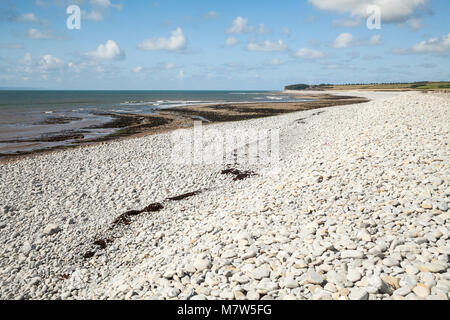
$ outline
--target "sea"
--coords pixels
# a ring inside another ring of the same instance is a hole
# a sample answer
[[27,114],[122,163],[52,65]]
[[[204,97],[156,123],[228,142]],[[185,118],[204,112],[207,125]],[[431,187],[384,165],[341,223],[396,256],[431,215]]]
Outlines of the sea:
[[[85,140],[111,134],[114,129],[86,129],[112,120],[111,116],[107,116],[103,114],[119,114],[123,113],[142,114],[154,114],[161,110],[183,106],[222,103],[245,102],[285,102],[304,101],[304,99],[274,91],[74,91],[0,90],[0,155],[7,155],[19,152],[28,152],[37,149],[51,148],[70,141],[59,141],[46,142],[40,141],[43,137],[54,136],[60,133],[76,132],[82,128],[85,133]],[[53,120],[65,118],[64,124]]]

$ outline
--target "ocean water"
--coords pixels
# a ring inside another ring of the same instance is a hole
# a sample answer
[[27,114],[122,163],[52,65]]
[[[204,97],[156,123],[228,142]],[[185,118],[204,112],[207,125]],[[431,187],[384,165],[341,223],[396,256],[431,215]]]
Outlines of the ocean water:
[[[303,101],[301,99],[271,91],[0,91],[0,154],[7,154],[19,151],[29,151],[36,148],[51,147],[59,143],[39,143],[32,141],[46,135],[52,135],[62,132],[69,132],[110,121],[111,117],[98,115],[100,113],[124,113],[151,114],[163,109],[182,106],[216,103],[243,102],[272,102]],[[66,117],[70,120],[63,124],[44,124],[48,119]],[[111,130],[92,130],[91,134],[85,138],[90,138],[111,133]]]

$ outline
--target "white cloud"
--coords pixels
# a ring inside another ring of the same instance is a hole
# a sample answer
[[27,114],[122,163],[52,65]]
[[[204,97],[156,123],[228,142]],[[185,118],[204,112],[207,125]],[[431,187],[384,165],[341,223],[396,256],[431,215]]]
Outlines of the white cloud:
[[382,16],[382,23],[403,22],[411,18],[422,9],[427,6],[430,2],[429,0],[307,0],[320,10],[325,10],[340,13],[351,13],[352,17],[365,18],[371,16],[367,11],[368,5],[375,5],[380,7]]
[[42,0],[36,0],[35,3],[35,5],[43,8],[48,8],[49,6],[50,5],[46,2]]
[[182,70],[180,70],[177,76],[178,81],[179,80],[183,80],[185,77],[184,71]]
[[232,47],[238,44],[239,40],[234,37],[228,37],[226,40],[225,46],[226,45],[228,47]]
[[22,49],[24,47],[23,44],[15,43],[8,43],[4,44],[0,44],[0,48],[3,49]]
[[265,60],[263,64],[265,65],[272,66],[279,66],[284,64],[286,63],[278,58],[275,58],[270,60]]
[[323,53],[319,51],[311,49],[305,48],[300,48],[295,54],[296,57],[307,59],[311,59],[311,60],[324,58],[326,55]]
[[87,56],[96,60],[121,60],[125,58],[125,54],[120,48],[116,42],[112,40],[108,40],[105,44],[100,44],[95,51],[89,52],[85,54]]
[[232,23],[231,27],[225,31],[229,34],[233,34],[250,33],[254,31],[254,27],[248,25],[248,19],[240,16],[238,16]]
[[212,10],[208,12],[203,15],[204,18],[207,19],[213,19],[218,18],[219,14],[216,11]]
[[411,19],[410,19],[404,23],[400,24],[400,26],[404,27],[408,27],[411,32],[414,32],[420,30],[423,26],[422,20],[418,18],[413,18]]
[[88,12],[83,12],[83,19],[94,21],[102,21],[104,18],[104,13],[100,12],[101,11],[92,10],[91,12],[87,13]]
[[26,13],[19,15],[16,19],[16,21],[23,22],[31,22],[38,23],[39,21],[39,20],[34,13]]
[[175,31],[173,31],[170,38],[162,38],[164,37],[158,38],[154,37],[151,39],[145,40],[139,44],[138,43],[138,48],[142,50],[153,51],[159,50],[176,51],[180,51],[186,48],[187,40],[181,28],[178,27]]
[[350,46],[354,40],[354,38],[352,34],[348,33],[343,33],[339,35],[334,42],[333,45],[334,48],[346,48]]
[[63,38],[55,36],[49,32],[43,32],[37,29],[32,28],[28,30],[26,35],[29,39],[40,40],[47,40],[51,39],[56,40],[60,40]]
[[118,10],[122,10],[122,4],[114,4],[109,1],[111,0],[92,0],[88,1],[90,2],[92,9],[90,12],[83,11],[82,14],[84,19],[88,20],[97,21],[102,21],[104,18],[109,12],[109,8],[114,8]]
[[49,54],[48,54],[41,57],[40,58],[38,63],[41,69],[44,71],[56,70],[64,66],[64,64],[62,60],[53,56]]
[[142,72],[143,68],[142,66],[138,66],[134,68],[131,70],[135,73],[139,73]]
[[371,37],[369,41],[369,44],[374,46],[376,45],[380,45],[382,44],[382,40],[381,35],[375,35]]
[[291,33],[291,31],[289,27],[283,27],[282,32],[282,33],[286,35],[290,35]]
[[275,42],[268,40],[259,43],[252,41],[248,43],[246,47],[248,51],[259,51],[268,52],[279,51],[283,51],[287,50],[287,45],[282,41],[284,40],[279,40]]
[[357,46],[373,46],[380,45],[382,44],[382,40],[381,35],[375,35],[373,36],[369,39],[359,39],[355,38],[352,34],[348,33],[342,33],[337,37],[332,46],[335,48],[345,48]]
[[340,19],[336,20],[333,20],[333,25],[340,27],[357,27],[361,25],[362,23],[361,19]]
[[258,28],[258,33],[261,34],[267,34],[271,33],[271,30],[269,28],[265,27],[265,25],[264,24],[260,24]]
[[404,54],[419,53],[424,54],[428,53],[435,54],[450,54],[450,33],[439,38],[431,38],[428,40],[420,42],[416,44],[412,47],[407,49],[394,49],[394,53],[400,54]]
[[44,55],[37,58],[33,59],[30,53],[26,53],[24,57],[18,61],[17,68],[17,72],[21,73],[32,74],[40,74],[48,79],[48,75],[63,71],[64,66],[64,62],[60,59],[49,54]]
[[23,65],[30,65],[32,62],[32,57],[30,53],[29,52],[25,54],[23,59],[19,60],[19,63]]

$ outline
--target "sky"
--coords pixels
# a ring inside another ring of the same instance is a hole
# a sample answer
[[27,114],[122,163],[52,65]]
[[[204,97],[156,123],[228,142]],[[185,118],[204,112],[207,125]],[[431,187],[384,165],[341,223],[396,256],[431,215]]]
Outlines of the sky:
[[[450,80],[450,1],[446,0],[247,0],[158,0],[1,0],[0,5],[0,87],[56,89],[61,90],[279,90],[290,84],[405,82],[428,80],[443,81]],[[67,27],[77,21],[76,11],[67,12],[67,8],[73,5],[80,9],[80,29]]]

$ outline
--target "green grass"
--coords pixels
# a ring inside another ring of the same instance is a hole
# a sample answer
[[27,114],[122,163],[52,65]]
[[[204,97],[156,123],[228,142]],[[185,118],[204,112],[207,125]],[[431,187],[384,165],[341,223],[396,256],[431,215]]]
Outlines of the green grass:
[[450,82],[435,82],[421,81],[423,82],[405,83],[392,83],[370,84],[339,84],[317,85],[305,85],[303,84],[286,86],[285,89],[289,90],[356,90],[360,89],[373,90],[435,90],[450,89]]

